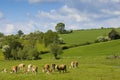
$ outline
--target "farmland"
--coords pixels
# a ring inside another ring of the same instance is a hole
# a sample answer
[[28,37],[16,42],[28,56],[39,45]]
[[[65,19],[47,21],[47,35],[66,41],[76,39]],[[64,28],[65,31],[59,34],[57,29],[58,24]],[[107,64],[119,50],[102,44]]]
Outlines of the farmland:
[[[0,73],[0,80],[39,80],[120,80],[120,75],[119,77],[120,71],[120,60],[119,58],[115,59],[114,58],[108,59],[105,58],[112,55],[120,55],[120,40],[114,40],[112,41],[97,43],[95,43],[88,45],[71,48],[64,50],[62,55],[60,55],[61,59],[59,60],[55,60],[51,54],[49,53],[41,55],[42,59],[40,60],[15,60],[3,60],[1,59],[0,64],[0,70],[7,67],[8,71],[7,73]],[[67,45],[80,44],[88,41],[89,42],[94,42],[95,38],[102,35],[107,35],[110,30],[111,29],[104,29],[102,30],[92,30],[80,31],[76,31],[70,34],[59,35],[64,39],[64,40]],[[21,72],[16,73],[18,74],[10,74],[10,70],[11,66],[16,65],[20,64],[18,63],[25,63],[26,65],[30,64],[30,63],[35,65],[38,66],[38,73],[36,74],[30,73],[24,74]],[[47,74],[42,72],[42,68],[44,64],[47,64],[45,63],[52,64],[50,63],[61,64],[66,64],[67,66],[67,72],[65,73],[60,73],[57,71],[53,73]],[[70,69],[69,66],[70,66],[70,62],[75,60],[79,62],[79,67],[74,69]],[[0,58],[2,58],[2,53]],[[74,40],[73,38],[74,36]]]

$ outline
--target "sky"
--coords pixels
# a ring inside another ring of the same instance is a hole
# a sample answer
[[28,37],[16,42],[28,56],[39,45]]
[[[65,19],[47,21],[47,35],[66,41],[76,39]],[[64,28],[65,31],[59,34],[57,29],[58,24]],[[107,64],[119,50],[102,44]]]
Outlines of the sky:
[[51,29],[51,30],[55,31],[55,27],[57,23],[62,22],[65,24],[65,28],[66,30],[87,29],[97,28],[106,27],[104,28],[113,27],[120,27],[120,0],[0,0],[0,32],[1,32],[7,35],[10,34],[17,34],[18,29],[19,30],[21,30],[26,34],[27,34],[31,32],[38,31],[46,32],[46,31]]

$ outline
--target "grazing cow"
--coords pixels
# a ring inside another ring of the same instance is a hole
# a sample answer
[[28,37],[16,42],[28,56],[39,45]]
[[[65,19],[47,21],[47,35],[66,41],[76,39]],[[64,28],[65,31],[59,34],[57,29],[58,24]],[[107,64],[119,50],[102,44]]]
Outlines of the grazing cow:
[[38,71],[38,67],[34,65],[33,64],[31,71],[35,73],[39,72]]
[[55,71],[56,67],[56,64],[51,64],[52,68],[52,71]]
[[45,64],[43,68],[43,72],[49,73],[50,71],[50,65],[49,64]]
[[10,74],[11,73],[17,73],[18,71],[18,66],[12,66]]
[[60,73],[61,71],[66,72],[67,71],[66,66],[67,65],[63,64],[61,65],[57,65],[56,67]]
[[7,71],[7,69],[5,68],[4,69],[3,68],[1,72],[3,73],[6,73]]
[[25,66],[26,65],[22,63],[18,65],[18,69],[21,70],[23,70]]
[[72,61],[70,65],[70,68],[74,68],[78,67],[78,61]]
[[29,63],[27,71],[29,72],[32,71],[32,66],[34,65],[30,64]]

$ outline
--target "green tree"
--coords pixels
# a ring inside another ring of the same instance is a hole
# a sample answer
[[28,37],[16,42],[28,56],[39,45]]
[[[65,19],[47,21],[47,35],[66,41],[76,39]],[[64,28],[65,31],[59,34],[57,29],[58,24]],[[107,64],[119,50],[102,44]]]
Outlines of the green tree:
[[18,59],[23,60],[24,58],[24,54],[22,49],[20,47],[17,54],[18,54]]
[[19,30],[18,33],[19,37],[20,36],[24,35],[23,31],[21,30]]
[[65,24],[61,22],[59,24],[58,22],[56,26],[55,27],[56,31],[59,33],[64,33],[65,29]]
[[18,54],[16,49],[12,49],[11,52],[11,54],[14,60],[17,60],[18,58]]
[[4,34],[0,32],[0,38],[4,36]]
[[39,55],[40,55],[36,48],[31,48],[30,50],[29,48],[28,54],[28,58],[26,59],[32,60],[36,60],[40,58]]
[[55,43],[53,43],[49,46],[50,50],[50,51],[53,55],[55,59],[58,59],[58,54],[59,56],[62,52],[62,49],[59,44]]
[[44,35],[44,42],[46,47],[50,45],[48,44],[54,43],[52,42],[57,43],[59,42],[59,37],[57,33],[52,31],[53,30],[48,30]]
[[4,45],[2,49],[5,59],[10,59],[11,57],[11,49],[9,45]]
[[108,35],[111,40],[120,39],[120,36],[118,32],[114,29],[112,29],[111,32],[110,31]]

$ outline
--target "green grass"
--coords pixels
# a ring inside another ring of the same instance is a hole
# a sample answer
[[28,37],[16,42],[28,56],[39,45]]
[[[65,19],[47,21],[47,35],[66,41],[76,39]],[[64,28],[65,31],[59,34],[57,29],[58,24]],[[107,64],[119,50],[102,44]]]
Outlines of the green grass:
[[[42,55],[42,58],[44,58],[40,60],[36,60],[20,61],[10,61],[4,60],[0,61],[0,70],[4,68],[8,68],[6,69],[10,70],[11,66],[16,65],[17,65],[20,63],[24,63],[27,65],[31,63],[38,66],[38,70],[39,69],[37,74],[30,73],[26,74],[21,74],[23,73],[19,72],[16,74],[4,73],[0,73],[0,79],[3,80],[16,80],[14,79],[21,80],[119,80],[120,78],[119,74],[120,72],[120,59],[106,59],[106,55],[107,56],[111,55],[115,53],[119,54],[120,50],[119,49],[120,40],[116,40],[112,41],[100,43],[85,46],[81,46],[76,48],[71,48],[67,50],[66,49],[62,55],[60,60],[55,60],[51,54],[50,53]],[[57,70],[55,73],[47,74],[43,73],[42,70],[43,65],[47,63],[49,64],[53,63],[60,64],[66,64],[67,66],[67,73],[59,73]],[[71,61],[73,61],[76,60],[79,62],[79,68],[74,69],[70,69],[69,66]]]
[[119,50],[120,46],[119,43],[120,45],[120,40],[115,40],[113,41],[103,42],[101,43],[93,44],[85,46],[81,46],[76,48],[72,48],[67,50],[65,50],[64,54],[65,52],[64,56],[70,56],[68,55],[73,56],[71,55],[76,56],[90,56],[88,57],[93,56],[101,56],[114,55],[115,54],[120,55],[120,48]]
[[[0,73],[0,80],[17,80],[15,79],[20,80],[118,80],[120,79],[119,72],[120,74],[120,70],[119,65],[120,65],[119,61],[120,61],[119,59],[113,60],[104,59],[103,57],[95,58],[95,57],[93,58],[84,58],[74,59],[76,58],[68,59],[55,60],[53,59],[44,59],[35,61],[31,60],[33,61],[0,61],[1,65],[0,64],[0,69],[5,68],[7,68],[9,70],[12,65],[18,65],[20,63],[25,63],[27,65],[31,63],[38,66],[39,69],[37,74],[30,73],[26,74],[21,74],[23,73],[19,72],[16,74],[10,74],[9,72],[5,73]],[[60,73],[56,71],[56,72],[50,74],[46,74],[42,72],[42,66],[47,63],[51,64],[52,63],[61,64],[63,63],[67,65],[67,73]],[[73,69],[69,69],[70,62],[74,60],[77,60],[79,63],[79,68]]]
[[[78,44],[80,44],[88,42],[94,42],[97,38],[99,36],[107,36],[108,34],[112,29],[95,29],[91,30],[83,30],[77,31],[73,31],[73,33],[69,34],[61,34],[60,37],[63,38],[64,42],[69,45]],[[120,32],[120,29],[115,29],[119,32]]]
[[[41,55],[42,60],[35,60],[19,61],[9,60],[11,61],[5,60],[4,61],[0,49],[0,70],[7,67],[8,71],[7,73],[0,73],[0,80],[120,80],[120,75],[119,77],[120,71],[120,59],[106,59],[107,56],[111,55],[116,54],[120,55],[120,40],[113,40],[115,41],[111,41],[99,43],[90,44],[92,45],[81,46],[64,50],[62,55],[60,55],[61,59],[59,60],[55,60],[53,56],[49,53],[47,54]],[[66,34],[60,35],[68,45],[76,44],[80,44],[86,42],[94,42],[95,38],[102,35],[107,35],[108,33],[111,29],[104,29],[102,30],[92,30],[78,31],[74,31],[74,32],[70,34]],[[18,63],[24,63],[27,65],[31,63],[38,66],[38,73],[36,74],[31,73],[25,74],[19,72],[16,74],[10,74],[10,70],[11,66],[16,65],[20,64]],[[56,71],[55,73],[47,74],[43,73],[42,70],[43,65],[47,63],[50,63],[48,64],[54,63],[59,64],[63,64],[63,63],[67,65],[67,73],[60,73]],[[73,61],[76,60],[79,62],[79,68],[74,69],[70,69],[69,66],[71,61]],[[38,44],[37,46],[39,50],[39,47],[44,47],[44,45],[40,45]],[[44,48],[43,49],[44,51]]]

